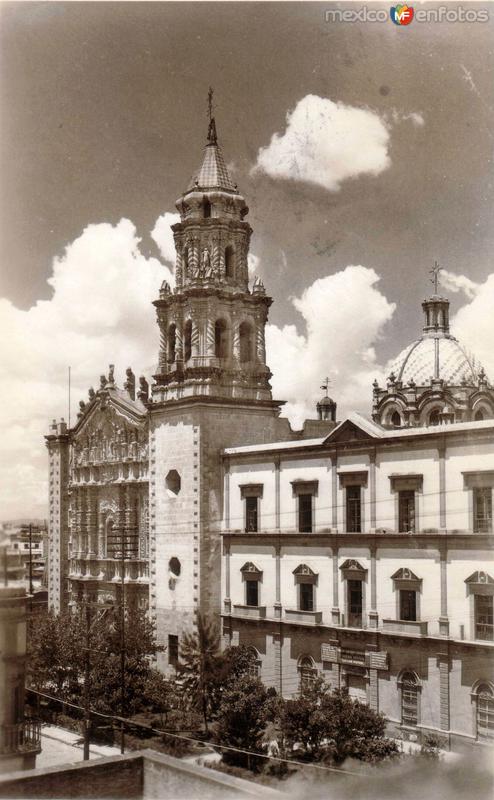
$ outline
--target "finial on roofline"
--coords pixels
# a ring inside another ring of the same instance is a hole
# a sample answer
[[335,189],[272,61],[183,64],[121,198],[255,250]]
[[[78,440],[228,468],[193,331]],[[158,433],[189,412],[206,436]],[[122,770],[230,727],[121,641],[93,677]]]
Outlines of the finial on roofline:
[[214,91],[212,87],[209,87],[208,96],[208,115],[209,123],[207,139],[209,144],[217,145],[217,136],[215,120],[213,114],[213,97]]

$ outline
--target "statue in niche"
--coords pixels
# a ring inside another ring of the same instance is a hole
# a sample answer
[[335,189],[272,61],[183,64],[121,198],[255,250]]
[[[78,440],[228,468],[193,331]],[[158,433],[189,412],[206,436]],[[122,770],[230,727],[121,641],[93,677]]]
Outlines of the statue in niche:
[[203,251],[201,261],[201,268],[203,273],[207,275],[207,274],[211,269],[211,259],[209,249],[205,248]]

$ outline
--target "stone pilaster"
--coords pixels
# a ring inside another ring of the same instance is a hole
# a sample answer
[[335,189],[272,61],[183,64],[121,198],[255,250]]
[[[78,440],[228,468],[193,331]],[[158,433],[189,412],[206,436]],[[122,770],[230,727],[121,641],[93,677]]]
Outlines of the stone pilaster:
[[379,711],[379,702],[378,679],[379,674],[377,669],[371,668],[369,671],[369,704],[372,709],[377,712]]

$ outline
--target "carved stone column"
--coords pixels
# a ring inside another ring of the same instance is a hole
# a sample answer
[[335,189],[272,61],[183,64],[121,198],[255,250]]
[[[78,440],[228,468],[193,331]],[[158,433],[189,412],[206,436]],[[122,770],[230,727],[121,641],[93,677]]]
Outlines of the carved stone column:
[[262,364],[265,364],[266,360],[265,341],[265,331],[264,324],[261,322],[256,325],[256,353],[257,361]]
[[159,321],[159,368],[160,372],[166,372],[168,367],[167,365],[168,351],[167,329],[166,324],[166,318],[161,317]]

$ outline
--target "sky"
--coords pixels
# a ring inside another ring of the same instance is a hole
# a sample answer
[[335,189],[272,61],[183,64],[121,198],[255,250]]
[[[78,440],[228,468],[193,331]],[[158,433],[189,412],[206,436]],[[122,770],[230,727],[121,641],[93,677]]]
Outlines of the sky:
[[[0,365],[4,426],[0,457],[0,518],[45,516],[47,500],[45,434],[50,418],[67,416],[67,366],[71,364],[74,420],[77,404],[112,362],[122,384],[126,366],[150,377],[157,356],[158,338],[152,302],[164,277],[173,283],[173,246],[169,226],[175,219],[175,203],[200,163],[207,127],[207,91],[213,85],[219,139],[228,168],[250,206],[248,219],[253,228],[251,266],[274,299],[266,338],[275,398],[288,400],[286,410],[296,427],[313,409],[326,374],[341,417],[352,410],[370,413],[372,379],[385,380],[387,362],[421,333],[421,301],[431,290],[428,271],[437,259],[444,269],[442,291],[451,299],[453,332],[474,351],[494,380],[493,268],[494,6],[474,2],[473,7],[491,11],[488,23],[362,23],[326,22],[324,11],[360,7],[361,3],[0,3],[0,240],[1,244],[0,331],[3,343]],[[414,4],[431,10],[442,4]]]

